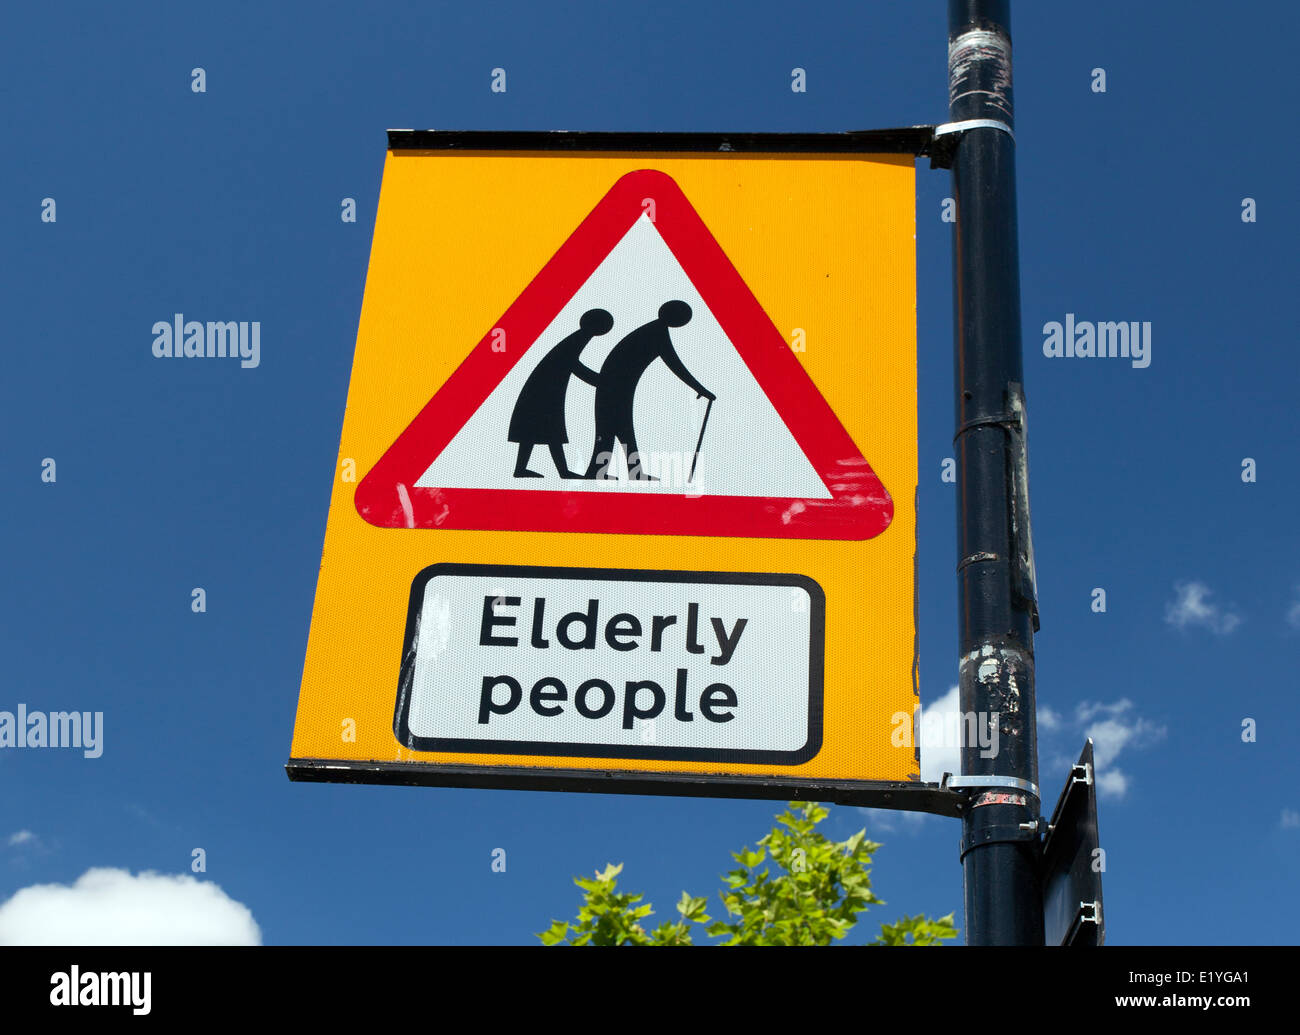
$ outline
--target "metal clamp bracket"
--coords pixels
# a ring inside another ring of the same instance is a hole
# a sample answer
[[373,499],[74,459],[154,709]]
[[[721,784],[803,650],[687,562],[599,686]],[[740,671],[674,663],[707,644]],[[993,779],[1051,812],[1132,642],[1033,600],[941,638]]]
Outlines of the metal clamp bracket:
[[994,129],[1005,133],[1015,142],[1014,131],[1006,122],[990,119],[973,119],[942,124],[934,128],[930,149],[931,168],[950,168],[957,147],[965,133],[978,129]]
[[1051,834],[1057,825],[1062,804],[1074,786],[1079,785],[1089,786],[1094,784],[1094,771],[1092,762],[1077,762],[1072,766],[1069,778],[1051,822],[1047,825],[1046,833]]
[[995,426],[1008,430],[1019,430],[1022,426],[1022,421],[1020,415],[1016,413],[1006,413],[983,417],[974,418],[961,424],[952,438],[954,443],[967,432],[980,427]]
[[1041,800],[1038,786],[1030,781],[1014,777],[990,775],[954,775],[945,773],[940,788],[978,788],[1025,792],[1031,795],[1037,800]]
[[[1038,787],[1030,781],[1014,777],[991,775],[954,775],[945,773],[941,785],[946,788],[980,790],[970,808],[994,804],[1013,804],[1029,806],[1025,796],[1034,798],[1032,807],[1036,813],[1040,797]],[[1003,843],[1039,846],[1040,833],[1046,824],[1040,816],[1033,820],[1019,823],[1000,823],[964,832],[961,842],[961,856],[980,846]],[[996,800],[1004,796],[1015,800],[1004,802]],[[981,801],[986,797],[994,800]]]
[[962,858],[974,848],[992,844],[1015,844],[1033,846],[1036,850],[1040,847],[1038,823],[1020,824],[1021,825],[1000,824],[978,829],[964,833],[961,839],[960,854]]

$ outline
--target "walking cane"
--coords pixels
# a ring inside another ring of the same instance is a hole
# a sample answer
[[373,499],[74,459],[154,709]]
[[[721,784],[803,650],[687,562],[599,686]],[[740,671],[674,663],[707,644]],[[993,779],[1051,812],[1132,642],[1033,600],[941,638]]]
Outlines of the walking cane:
[[693,482],[703,438],[711,410],[713,399],[709,399],[706,405],[706,411],[697,443],[688,479],[688,483]]

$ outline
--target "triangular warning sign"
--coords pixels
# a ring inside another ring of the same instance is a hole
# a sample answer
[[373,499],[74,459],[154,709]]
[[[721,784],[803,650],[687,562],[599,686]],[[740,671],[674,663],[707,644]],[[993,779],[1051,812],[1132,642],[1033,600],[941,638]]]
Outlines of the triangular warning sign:
[[388,527],[863,540],[883,532],[893,517],[893,500],[672,177],[655,170],[638,170],[621,177],[358,485],[354,499],[359,514],[372,525]]

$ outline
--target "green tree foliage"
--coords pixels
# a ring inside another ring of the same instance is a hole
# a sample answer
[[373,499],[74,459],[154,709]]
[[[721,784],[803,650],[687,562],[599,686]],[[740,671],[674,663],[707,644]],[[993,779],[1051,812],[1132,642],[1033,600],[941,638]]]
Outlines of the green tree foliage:
[[[845,937],[868,906],[885,904],[871,890],[869,863],[880,844],[866,840],[864,829],[842,842],[832,842],[816,829],[829,811],[819,804],[791,802],[772,830],[751,849],[732,854],[739,866],[724,877],[724,888],[718,893],[728,918],[715,920],[706,913],[707,900],[684,892],[676,906],[678,919],[648,930],[640,922],[653,915],[653,907],[641,895],[617,891],[617,879],[623,864],[610,864],[592,878],[574,878],[585,898],[574,922],[556,921],[538,936],[544,945],[640,945],[677,946],[694,945],[693,932],[697,926],[717,945],[825,945]],[[884,925],[872,945],[937,945],[957,935],[952,914],[932,921],[922,914]]]

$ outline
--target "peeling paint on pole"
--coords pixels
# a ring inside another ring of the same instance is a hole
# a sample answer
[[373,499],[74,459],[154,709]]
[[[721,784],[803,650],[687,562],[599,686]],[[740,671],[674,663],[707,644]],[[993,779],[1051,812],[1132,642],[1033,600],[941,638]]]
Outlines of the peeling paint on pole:
[[[990,713],[999,716],[999,736],[1018,754],[1027,753],[1026,763],[1031,767],[1030,781],[1037,783],[1036,744],[1034,724],[1028,720],[1025,704],[1025,691],[1034,684],[1034,663],[1032,655],[1026,651],[1012,646],[987,644],[962,656],[959,668],[959,682],[962,687],[978,685],[982,690],[982,698],[987,704]],[[963,765],[963,772],[976,772],[974,759]]]
[[1012,98],[1011,47],[1010,39],[1002,32],[980,28],[969,30],[950,40],[948,50],[950,107],[972,94],[986,95],[985,104],[999,111],[1006,122],[1012,124],[1013,111]]

